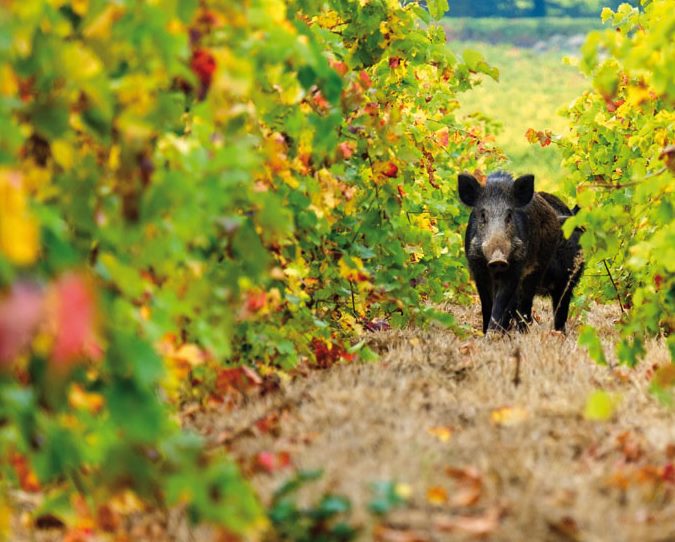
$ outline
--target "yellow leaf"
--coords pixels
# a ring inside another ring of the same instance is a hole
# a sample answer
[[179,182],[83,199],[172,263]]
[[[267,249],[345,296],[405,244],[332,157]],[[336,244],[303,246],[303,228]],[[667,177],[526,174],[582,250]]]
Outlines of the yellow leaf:
[[204,363],[205,355],[203,351],[196,345],[187,343],[183,345],[175,352],[174,357],[182,361],[186,362],[193,367],[200,365]]
[[363,263],[361,259],[357,257],[350,257],[348,262],[345,258],[341,258],[338,263],[340,276],[349,281],[358,282],[367,280],[369,276],[363,265]]
[[412,494],[412,489],[410,485],[405,483],[397,483],[395,486],[395,492],[398,497],[404,500],[408,500]]
[[37,224],[29,213],[26,194],[23,188],[23,179],[20,173],[15,171],[0,170],[0,253],[4,254],[10,261],[18,265],[27,265],[32,263],[36,260],[39,249],[39,234]]
[[9,64],[5,63],[5,64],[0,65],[0,95],[7,96],[15,96],[18,92],[18,83],[16,75],[12,68]]
[[431,435],[435,437],[440,441],[445,443],[449,441],[452,435],[452,429],[448,427],[444,426],[440,426],[436,427],[433,427],[426,430]]
[[89,25],[83,31],[84,36],[88,38],[95,38],[103,40],[109,38],[114,23],[124,15],[124,7],[114,4],[109,4],[97,17],[93,19]]
[[528,412],[522,407],[515,406],[513,407],[504,407],[494,410],[491,414],[491,420],[495,425],[510,426],[514,426],[520,424],[528,418]]
[[63,72],[71,81],[80,82],[92,78],[102,71],[102,62],[95,53],[80,44],[72,44],[65,49],[61,57],[62,67]]
[[85,16],[88,10],[89,6],[89,0],[72,0],[71,5],[74,12],[81,17]]
[[65,169],[69,169],[72,167],[74,160],[73,150],[70,144],[64,140],[58,139],[51,142],[51,148],[52,154],[56,163]]
[[0,496],[0,540],[9,540],[11,515],[12,510],[8,504],[2,496]]
[[68,401],[71,407],[77,409],[87,410],[93,413],[96,413],[100,411],[105,403],[105,400],[102,394],[92,392],[88,392],[78,384],[72,384],[68,396]]

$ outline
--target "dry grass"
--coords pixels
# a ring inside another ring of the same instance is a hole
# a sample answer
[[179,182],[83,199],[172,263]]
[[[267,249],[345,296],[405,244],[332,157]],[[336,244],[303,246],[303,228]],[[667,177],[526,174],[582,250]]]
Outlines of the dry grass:
[[[230,445],[232,453],[243,461],[262,451],[289,451],[296,469],[325,469],[322,480],[305,489],[301,499],[314,501],[326,491],[349,496],[355,508],[354,518],[363,528],[363,540],[374,539],[374,523],[367,511],[371,482],[389,480],[409,484],[413,492],[406,506],[388,516],[388,526],[408,533],[413,529],[420,540],[463,539],[462,531],[447,532],[440,528],[459,517],[476,516],[487,522],[500,517],[486,539],[503,541],[548,540],[675,541],[675,502],[672,484],[659,479],[659,470],[672,461],[675,444],[675,413],[663,407],[648,392],[648,367],[670,362],[664,342],[651,343],[647,362],[635,371],[620,371],[594,365],[577,345],[575,333],[565,338],[551,333],[548,320],[526,334],[487,340],[480,338],[461,342],[451,332],[410,330],[382,332],[369,336],[370,345],[382,355],[378,363],[343,365],[286,383],[278,394],[255,400],[232,412],[199,412],[189,422],[207,435],[240,434]],[[430,505],[425,494],[430,487],[444,486],[451,498],[458,490],[445,468],[475,469],[481,478],[477,501],[469,506]],[[612,421],[593,422],[583,419],[586,396],[598,387],[619,394],[622,400]],[[255,473],[251,480],[265,502],[291,472],[287,470],[275,474]],[[589,318],[611,341],[616,314],[610,307],[596,307]],[[281,411],[280,433],[240,432],[264,415]],[[527,417],[514,425],[494,424],[492,412],[509,406]],[[452,428],[452,437],[444,443],[427,430],[441,426]],[[519,386],[514,385],[516,359],[520,358]],[[477,307],[460,316],[477,320]]]
[[[449,331],[412,329],[369,334],[369,346],[380,353],[379,362],[345,364],[282,382],[280,390],[262,397],[252,397],[234,409],[189,409],[184,415],[185,422],[207,436],[216,448],[225,445],[248,473],[263,502],[269,503],[273,491],[294,473],[289,467],[270,474],[249,467],[260,451],[289,452],[295,469],[324,469],[324,476],[300,492],[301,503],[316,502],[326,491],[347,496],[354,506],[352,520],[361,526],[361,539],[395,542],[462,540],[470,538],[467,527],[484,528],[484,539],[496,541],[675,541],[675,484],[664,467],[675,462],[675,413],[658,403],[648,391],[652,366],[670,363],[664,340],[650,343],[646,361],[635,371],[597,367],[577,345],[574,331],[566,337],[552,333],[548,307],[536,305],[543,321],[528,333],[510,337],[459,339]],[[133,518],[125,528],[131,540],[180,541],[210,540],[208,530],[190,528],[182,514],[153,512]],[[366,509],[372,496],[371,483],[390,480],[409,485],[410,499],[379,524]],[[587,394],[599,388],[621,395],[621,403],[611,421],[589,422],[582,416]],[[619,315],[612,307],[596,306],[587,317],[609,345],[615,337],[614,324]],[[459,319],[479,328],[479,307],[451,309]],[[59,535],[18,530],[16,540],[59,540]],[[254,422],[269,415],[278,416],[279,424],[274,431],[260,431]],[[434,505],[426,498],[429,488],[445,488],[448,502]],[[429,432],[429,428],[450,428],[452,437],[445,442]],[[494,411],[501,412],[513,424],[495,424]],[[461,469],[451,476],[447,468]]]

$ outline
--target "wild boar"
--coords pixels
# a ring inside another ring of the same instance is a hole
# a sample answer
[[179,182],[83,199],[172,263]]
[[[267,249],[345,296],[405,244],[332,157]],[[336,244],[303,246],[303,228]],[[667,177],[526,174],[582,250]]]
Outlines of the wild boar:
[[458,176],[458,190],[461,201],[472,208],[465,237],[465,249],[471,274],[476,284],[481,303],[484,333],[493,330],[507,331],[515,324],[520,331],[526,329],[532,321],[532,305],[535,294],[551,296],[554,316],[554,329],[564,332],[574,288],[580,278],[583,267],[579,239],[582,232],[578,229],[566,240],[560,227],[573,213],[559,198],[544,192],[534,192],[534,175],[524,175],[514,181],[510,173],[496,172],[489,176],[484,187],[472,175],[464,173]]

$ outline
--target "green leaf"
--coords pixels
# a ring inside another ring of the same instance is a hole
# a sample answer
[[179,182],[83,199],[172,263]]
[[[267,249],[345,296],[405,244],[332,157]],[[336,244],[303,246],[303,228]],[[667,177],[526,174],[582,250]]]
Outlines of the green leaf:
[[429,12],[434,19],[439,20],[444,16],[449,9],[448,0],[427,0],[427,5]]
[[605,356],[603,347],[595,329],[593,327],[586,325],[581,328],[578,341],[580,345],[586,347],[591,358],[597,363],[601,365],[607,365],[607,361]]
[[620,397],[615,394],[611,394],[602,390],[594,390],[587,398],[584,410],[584,419],[591,421],[607,421],[613,417],[616,409],[620,402]]

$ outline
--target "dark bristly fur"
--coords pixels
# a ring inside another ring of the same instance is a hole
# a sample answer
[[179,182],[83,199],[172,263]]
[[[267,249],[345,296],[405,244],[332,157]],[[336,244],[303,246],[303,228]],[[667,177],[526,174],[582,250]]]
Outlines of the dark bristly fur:
[[534,176],[526,175],[514,180],[510,174],[503,172],[490,174],[484,187],[470,174],[461,174],[457,177],[460,199],[472,208],[465,239],[465,248],[470,270],[477,287],[482,306],[483,330],[508,330],[515,321],[519,329],[525,329],[532,320],[532,305],[535,294],[552,296],[555,330],[564,331],[574,287],[580,278],[583,266],[579,244],[580,230],[575,230],[568,240],[563,237],[561,226],[565,220],[574,214],[559,198],[544,192],[534,192]]

